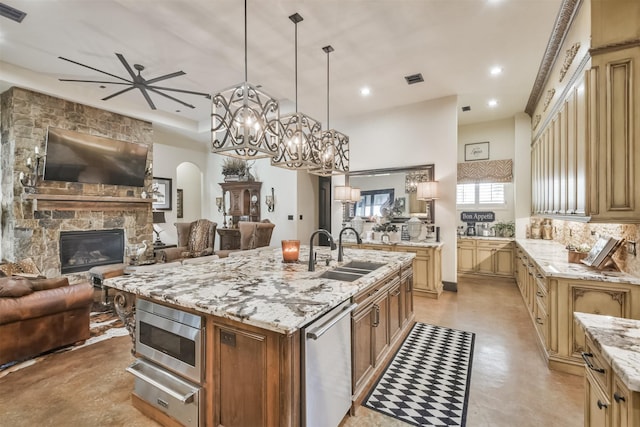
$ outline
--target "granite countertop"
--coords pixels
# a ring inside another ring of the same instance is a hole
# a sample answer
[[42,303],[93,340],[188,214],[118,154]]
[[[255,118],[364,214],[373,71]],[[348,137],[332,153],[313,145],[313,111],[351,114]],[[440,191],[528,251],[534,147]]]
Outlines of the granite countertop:
[[[309,247],[301,246],[299,262],[295,263],[283,263],[281,249],[262,250],[212,261],[204,264],[185,265],[113,278],[103,281],[104,285],[159,301],[196,310],[200,312],[238,321],[285,334],[291,334],[363,289],[377,282],[397,268],[410,266],[415,254],[344,248],[344,263],[354,260],[382,263],[386,265],[352,282],[341,281],[317,277],[326,270],[337,266],[337,250],[331,251],[326,247],[317,247],[318,261],[314,272],[308,272]],[[330,266],[325,266],[325,260],[331,256]]]
[[[434,240],[428,240],[406,241],[397,241],[388,243],[384,243],[379,240],[381,239],[362,239],[362,244],[372,245],[389,246],[402,246],[425,247],[429,247],[440,248],[445,244],[442,242],[437,242]],[[356,240],[352,238],[347,239],[343,238],[343,242],[352,244],[356,244]]]
[[460,240],[466,240],[464,239],[473,240],[482,240],[501,241],[505,241],[509,242],[511,241],[515,241],[515,238],[511,237],[489,236],[458,236],[457,238]]
[[640,278],[627,273],[615,271],[600,271],[583,264],[568,263],[568,252],[563,245],[557,242],[548,240],[526,239],[516,239],[516,242],[538,266],[546,277],[554,277],[571,279],[596,281],[640,285]]
[[636,320],[576,312],[573,315],[602,354],[604,359],[609,363],[614,371],[630,391],[640,392],[640,320]]

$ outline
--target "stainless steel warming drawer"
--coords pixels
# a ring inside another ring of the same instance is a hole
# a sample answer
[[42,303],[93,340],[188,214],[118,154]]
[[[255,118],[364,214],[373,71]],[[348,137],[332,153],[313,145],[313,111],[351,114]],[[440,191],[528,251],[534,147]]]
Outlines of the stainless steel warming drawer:
[[199,403],[201,387],[186,381],[175,375],[142,359],[138,359],[130,366],[126,370],[135,376],[134,393],[139,397],[161,411],[174,418],[185,426],[199,427],[202,416]]

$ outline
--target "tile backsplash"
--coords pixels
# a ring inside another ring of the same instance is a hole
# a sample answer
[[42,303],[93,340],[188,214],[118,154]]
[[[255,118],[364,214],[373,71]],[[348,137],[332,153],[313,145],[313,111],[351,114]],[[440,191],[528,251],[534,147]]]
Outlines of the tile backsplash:
[[[622,238],[628,241],[635,242],[640,242],[640,226],[635,224],[618,224],[584,223],[554,219],[551,221],[552,227],[552,239],[564,245],[575,245],[586,244],[591,248],[600,237],[607,237]],[[636,256],[629,252],[625,243],[616,252],[613,258],[621,270],[633,275],[640,277],[640,243],[636,247]],[[540,222],[541,218],[532,218],[532,222],[535,221]]]

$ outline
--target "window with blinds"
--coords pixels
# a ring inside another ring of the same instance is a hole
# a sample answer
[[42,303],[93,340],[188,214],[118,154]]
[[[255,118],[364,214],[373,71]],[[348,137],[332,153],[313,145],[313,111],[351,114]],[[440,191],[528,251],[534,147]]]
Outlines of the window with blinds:
[[463,205],[467,207],[475,205],[505,205],[505,183],[469,183],[467,184],[458,184],[456,201],[457,205]]

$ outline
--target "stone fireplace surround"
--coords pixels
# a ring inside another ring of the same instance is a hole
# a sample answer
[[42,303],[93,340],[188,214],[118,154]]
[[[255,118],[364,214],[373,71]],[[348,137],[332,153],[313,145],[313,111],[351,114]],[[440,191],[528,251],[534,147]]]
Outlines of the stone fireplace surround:
[[[27,158],[35,159],[34,148],[39,147],[40,153],[45,153],[47,127],[52,126],[105,137],[146,144],[150,146],[147,166],[152,162],[153,129],[151,123],[139,120],[20,88],[14,87],[0,95],[0,125],[1,213],[2,258],[9,261],[31,258],[45,276],[52,277],[61,275],[59,245],[60,231],[73,231],[123,229],[125,236],[125,244],[141,243],[145,240],[152,241],[151,200],[141,198],[142,188],[122,186],[46,181],[39,181],[34,194],[26,194],[18,178],[21,172],[28,173]],[[71,273],[70,281],[83,280],[87,277],[86,273]],[[145,187],[150,187],[152,177],[145,177]]]

